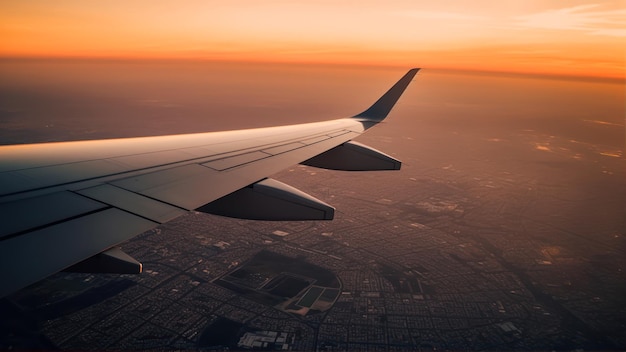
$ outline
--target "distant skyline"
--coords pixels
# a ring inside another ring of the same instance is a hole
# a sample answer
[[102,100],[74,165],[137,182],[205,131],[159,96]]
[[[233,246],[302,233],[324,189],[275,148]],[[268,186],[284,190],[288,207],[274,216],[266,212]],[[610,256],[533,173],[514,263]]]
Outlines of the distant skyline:
[[58,57],[152,59],[201,59],[239,61],[371,65],[491,71],[618,78],[625,76],[626,8],[623,1],[558,1],[514,0],[495,2],[482,0],[466,1],[412,1],[403,0],[381,1],[227,1],[126,1],[122,2],[66,0],[54,1],[33,0],[14,2],[0,1],[0,57]]

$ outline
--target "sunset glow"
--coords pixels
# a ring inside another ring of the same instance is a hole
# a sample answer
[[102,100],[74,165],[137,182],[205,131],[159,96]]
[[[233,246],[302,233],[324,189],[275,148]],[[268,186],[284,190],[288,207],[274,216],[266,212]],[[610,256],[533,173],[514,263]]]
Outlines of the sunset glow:
[[598,3],[575,1],[453,1],[432,2],[403,0],[350,2],[320,1],[239,1],[225,2],[203,1],[126,1],[122,2],[61,0],[52,2],[35,1],[3,2],[0,7],[0,57],[51,57],[201,59],[398,66],[529,73],[624,78],[625,67],[626,11],[622,1],[606,1]]

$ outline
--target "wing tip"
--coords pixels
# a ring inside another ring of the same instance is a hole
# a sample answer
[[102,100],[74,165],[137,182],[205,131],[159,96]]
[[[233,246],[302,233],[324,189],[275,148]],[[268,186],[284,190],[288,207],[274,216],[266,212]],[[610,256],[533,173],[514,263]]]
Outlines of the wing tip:
[[366,110],[359,114],[353,116],[353,118],[365,121],[375,122],[379,122],[385,119],[389,113],[406,89],[417,73],[422,68],[412,68],[401,78],[383,95],[371,106]]

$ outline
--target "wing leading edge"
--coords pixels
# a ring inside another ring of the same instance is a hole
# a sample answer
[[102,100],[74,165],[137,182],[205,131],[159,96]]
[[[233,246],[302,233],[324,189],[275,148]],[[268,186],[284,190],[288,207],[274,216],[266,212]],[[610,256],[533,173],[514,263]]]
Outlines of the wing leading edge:
[[[0,147],[0,298],[59,271],[77,268],[81,271],[101,272],[117,266],[92,267],[106,261],[93,257],[109,255],[116,245],[185,213],[191,209],[227,216],[267,220],[332,219],[334,208],[305,193],[266,177],[292,165],[300,163],[324,168],[344,170],[399,170],[400,162],[374,149],[351,140],[386,117],[419,69],[412,69],[368,109],[353,117],[314,123],[246,130],[135,138],[6,146]],[[126,256],[115,254],[116,260],[125,261]],[[131,258],[126,261],[135,268],[137,264]]]

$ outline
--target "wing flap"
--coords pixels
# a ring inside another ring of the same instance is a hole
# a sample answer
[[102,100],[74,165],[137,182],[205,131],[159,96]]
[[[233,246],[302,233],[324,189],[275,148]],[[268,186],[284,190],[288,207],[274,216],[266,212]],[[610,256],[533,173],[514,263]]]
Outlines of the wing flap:
[[0,297],[22,287],[26,286],[79,262],[115,245],[127,240],[158,225],[157,223],[148,220],[117,209],[107,209],[2,241],[0,247],[0,278]]
[[35,229],[61,221],[69,219],[106,208],[106,205],[73,193],[68,191],[63,191],[49,194],[37,197],[22,199],[10,202],[0,203],[0,239],[6,237],[30,230]]
[[112,182],[113,185],[129,191],[141,194],[184,209],[191,210],[204,203],[208,199],[215,199],[213,194],[217,192],[216,188],[211,186],[211,181],[215,180],[216,176],[218,172],[209,168],[196,164],[191,164],[154,172],[123,179],[118,181]]
[[187,211],[182,209],[123,189],[109,184],[106,184],[77,191],[77,193],[126,211],[143,217],[159,223],[163,223],[173,219],[185,213]]

